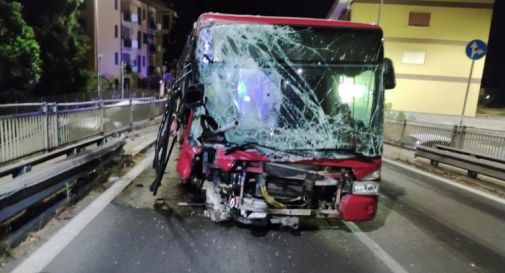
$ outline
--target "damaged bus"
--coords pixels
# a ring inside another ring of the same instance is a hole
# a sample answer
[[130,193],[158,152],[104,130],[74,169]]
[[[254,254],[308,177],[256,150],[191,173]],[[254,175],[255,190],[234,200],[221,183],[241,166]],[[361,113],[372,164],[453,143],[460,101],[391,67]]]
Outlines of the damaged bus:
[[[177,78],[169,95],[166,111],[161,123],[156,143],[154,165],[156,176],[150,188],[156,195],[169,160],[177,157],[176,171],[184,183],[198,183],[204,192],[206,205],[206,215],[216,222],[232,220],[247,224],[275,223],[297,228],[300,217],[317,217],[340,218],[347,221],[364,221],[373,219],[377,210],[383,141],[384,90],[394,88],[395,80],[392,62],[384,57],[382,29],[375,25],[318,19],[251,16],[203,13],[194,26],[178,65]],[[178,155],[170,157],[177,150]]]

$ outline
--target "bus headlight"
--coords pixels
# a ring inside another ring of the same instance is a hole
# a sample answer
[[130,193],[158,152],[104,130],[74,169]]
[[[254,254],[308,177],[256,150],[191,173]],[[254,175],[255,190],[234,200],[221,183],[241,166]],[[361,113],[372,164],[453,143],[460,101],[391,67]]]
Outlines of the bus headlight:
[[352,188],[352,192],[353,194],[362,195],[379,195],[379,189],[380,187],[378,182],[368,181],[356,181],[355,183],[354,181]]

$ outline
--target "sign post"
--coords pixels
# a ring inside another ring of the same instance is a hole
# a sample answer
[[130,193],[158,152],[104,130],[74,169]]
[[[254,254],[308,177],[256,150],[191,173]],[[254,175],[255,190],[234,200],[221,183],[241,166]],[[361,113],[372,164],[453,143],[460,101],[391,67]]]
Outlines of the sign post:
[[466,56],[472,60],[466,91],[460,121],[459,126],[462,126],[465,113],[468,96],[471,85],[472,78],[474,65],[476,60],[478,60],[482,58],[486,55],[487,51],[487,47],[486,43],[481,40],[476,39],[469,42],[466,47]]

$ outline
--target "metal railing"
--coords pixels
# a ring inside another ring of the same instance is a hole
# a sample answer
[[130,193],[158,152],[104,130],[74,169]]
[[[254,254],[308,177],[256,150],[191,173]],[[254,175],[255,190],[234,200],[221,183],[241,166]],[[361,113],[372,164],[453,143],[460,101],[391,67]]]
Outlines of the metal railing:
[[140,98],[139,99],[117,100],[106,100],[70,103],[36,103],[6,104],[0,105],[0,164],[9,161],[23,157],[37,152],[46,151],[93,136],[113,131],[125,130],[136,124],[150,120],[163,113],[166,99]]
[[384,130],[385,140],[387,142],[409,148],[415,148],[420,145],[434,147],[437,145],[441,145],[466,151],[485,155],[496,158],[505,158],[505,132],[487,130],[454,125],[450,126],[427,124],[405,121],[401,122],[386,121]]

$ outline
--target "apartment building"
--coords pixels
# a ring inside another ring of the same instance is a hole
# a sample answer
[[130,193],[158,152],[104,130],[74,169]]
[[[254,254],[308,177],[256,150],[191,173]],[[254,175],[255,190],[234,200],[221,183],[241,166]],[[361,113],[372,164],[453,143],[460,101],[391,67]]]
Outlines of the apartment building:
[[117,85],[121,82],[121,76],[124,77],[125,88],[144,88],[148,87],[150,79],[160,76],[163,72],[163,56],[164,50],[162,33],[169,33],[171,24],[164,24],[163,21],[172,22],[177,14],[158,0],[85,0],[81,12],[81,23],[90,39],[92,47],[89,56],[89,68],[97,72],[100,76],[109,80]]
[[[462,111],[471,65],[471,60],[466,56],[465,51],[467,43],[474,39],[480,39],[487,42],[489,37],[493,6],[494,0],[383,0],[384,4],[380,10],[378,0],[362,0],[346,1],[340,0],[328,16],[337,20],[336,16],[345,17],[357,22],[379,23],[384,32],[385,40],[385,56],[393,60],[395,66],[397,79],[397,88],[386,91],[386,102],[392,104],[392,110],[443,114],[460,115]],[[485,60],[484,58],[475,62],[465,114],[473,117],[476,113]],[[346,13],[343,4],[348,4]]]

